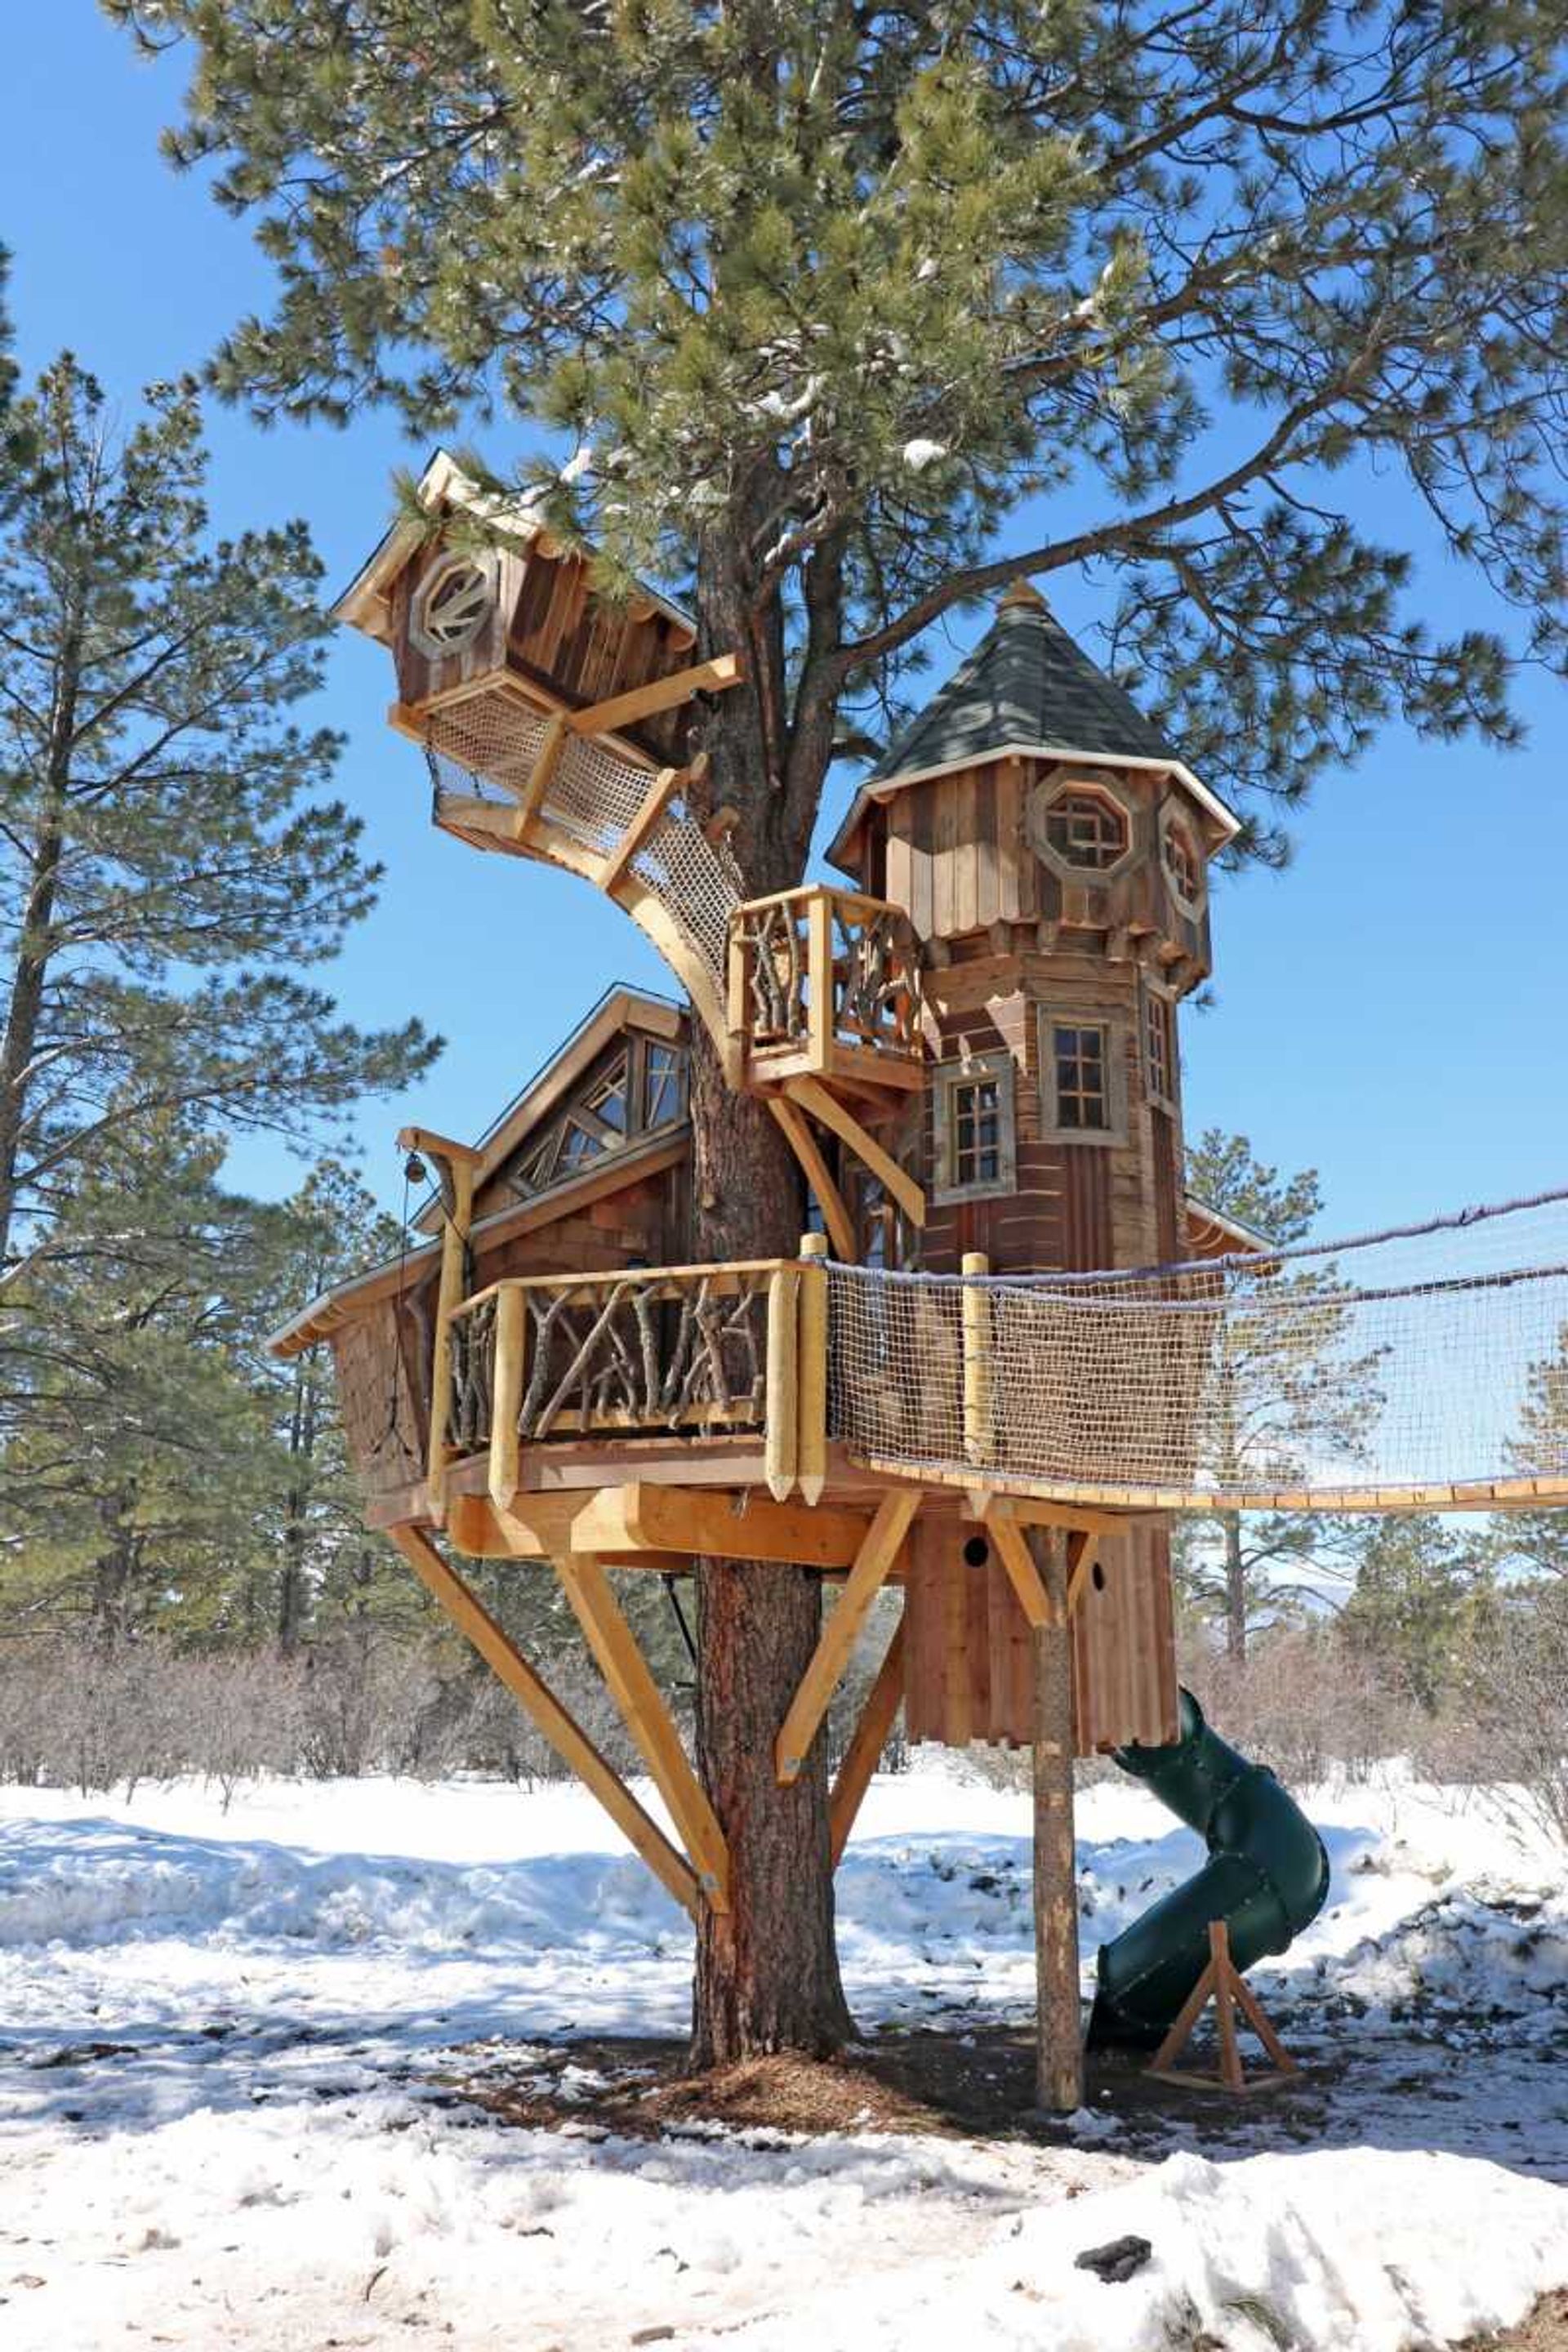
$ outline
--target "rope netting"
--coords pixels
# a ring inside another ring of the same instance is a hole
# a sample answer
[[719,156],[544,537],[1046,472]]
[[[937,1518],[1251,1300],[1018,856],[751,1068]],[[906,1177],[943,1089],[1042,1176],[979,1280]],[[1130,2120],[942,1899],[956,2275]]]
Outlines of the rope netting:
[[1331,1508],[1403,1500],[1439,1507],[1451,1488],[1497,1489],[1498,1500],[1568,1500],[1568,1192],[1380,1235],[1130,1273],[977,1278],[905,1274],[835,1264],[829,1270],[829,1431],[858,1455],[975,1486],[1103,1500]]
[[[729,918],[743,897],[739,874],[724,845],[709,840],[698,814],[678,792],[631,860],[631,870],[651,892],[708,975],[720,1003],[724,999]],[[548,719],[504,693],[481,693],[429,713],[426,740],[436,778],[437,815],[455,793],[514,804],[525,791],[545,740]],[[602,861],[616,849],[645,802],[655,773],[588,738],[567,736],[541,811],[545,822],[595,860]]]

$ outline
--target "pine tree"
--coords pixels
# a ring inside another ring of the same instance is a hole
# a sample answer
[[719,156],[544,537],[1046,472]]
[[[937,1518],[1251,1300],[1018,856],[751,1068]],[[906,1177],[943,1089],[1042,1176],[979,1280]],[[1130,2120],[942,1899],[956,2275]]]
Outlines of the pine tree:
[[[1510,1447],[1510,1470],[1518,1476],[1568,1477],[1568,1326],[1563,1327],[1554,1354],[1533,1364],[1528,1373],[1519,1435]],[[1500,1538],[1506,1538],[1508,1551],[1529,1575],[1552,1574],[1568,1582],[1568,1507],[1556,1507],[1510,1513],[1500,1522]]]
[[216,1180],[223,1147],[174,1115],[134,1141],[121,1137],[84,1174],[56,1225],[51,1254],[13,1293],[0,1402],[8,1436],[0,1485],[0,1610],[9,1631],[79,1632],[110,1648],[159,1630],[187,1639],[220,1639],[247,1631],[245,1596],[260,1572],[270,1536],[269,1506],[288,1470],[264,1397],[246,1373],[243,1351],[268,1255],[273,1212],[225,1192]]
[[[195,73],[174,159],[211,167],[219,203],[253,217],[279,278],[272,315],[241,322],[216,359],[217,383],[262,416],[346,418],[370,401],[395,403],[421,435],[477,401],[565,432],[574,462],[549,481],[552,521],[593,536],[607,567],[689,583],[704,651],[743,650],[750,688],[721,698],[707,730],[715,796],[740,813],[733,845],[753,894],[799,880],[834,747],[886,710],[928,625],[1019,574],[1089,568],[1107,584],[1116,661],[1214,783],[1290,799],[1396,709],[1425,730],[1514,740],[1507,646],[1486,631],[1434,635],[1413,605],[1410,557],[1358,524],[1351,457],[1403,474],[1428,526],[1521,615],[1516,649],[1562,662],[1568,574],[1554,445],[1568,383],[1559,10],[1513,0],[1443,0],[1416,11],[1333,0],[1221,0],[1199,9],[1013,0],[971,14],[923,1],[889,12],[829,0],[624,0],[606,9],[496,0],[104,0],[147,43],[193,42]],[[821,1774],[778,1792],[766,1759],[816,1631],[817,1596],[805,1577],[704,1571],[702,1761],[731,1843],[735,1909],[700,1934],[697,2053],[829,2042],[847,2021],[833,1957]],[[699,1055],[694,1089],[698,1254],[767,1255],[794,1244],[798,1192],[773,1124]],[[1278,855],[1274,825],[1254,799],[1249,846]]]
[[1492,1590],[1491,1543],[1486,1533],[1456,1535],[1431,1514],[1405,1514],[1359,1524],[1351,1548],[1355,1585],[1339,1622],[1342,1638],[1427,1712],[1435,1712],[1460,1665],[1465,1645]]
[[330,778],[339,742],[329,731],[301,732],[289,714],[318,687],[323,625],[315,598],[320,568],[300,524],[215,542],[201,501],[206,458],[192,386],[154,388],[142,420],[116,437],[94,381],[67,357],[50,368],[17,411],[33,446],[0,536],[0,1290],[11,1289],[50,1247],[62,1213],[92,1171],[174,1117],[216,1132],[263,1126],[302,1137],[325,1116],[419,1072],[435,1050],[417,1025],[366,1035],[336,1020],[331,1000],[298,975],[330,956],[373,901],[378,873],[360,856],[360,822],[316,794]]
[[[1237,1486],[1289,1483],[1276,1475],[1280,1449],[1326,1442],[1350,1459],[1377,1404],[1375,1352],[1347,1362],[1333,1351],[1344,1318],[1330,1301],[1320,1315],[1288,1317],[1276,1326],[1267,1314],[1241,1318],[1217,1336],[1226,1408],[1214,1435],[1215,1464],[1225,1483]],[[1184,1596],[1198,1613],[1223,1625],[1227,1656],[1243,1664],[1254,1633],[1300,1615],[1314,1588],[1343,1577],[1337,1557],[1346,1538],[1345,1524],[1323,1514],[1215,1510],[1184,1517],[1177,1524],[1174,1563]],[[1310,1169],[1288,1177],[1255,1157],[1249,1138],[1210,1129],[1187,1153],[1186,1181],[1190,1193],[1282,1248],[1303,1239],[1321,1209],[1319,1178]],[[1275,1289],[1300,1301],[1325,1283],[1324,1269],[1304,1270],[1289,1261],[1259,1286],[1260,1301]]]

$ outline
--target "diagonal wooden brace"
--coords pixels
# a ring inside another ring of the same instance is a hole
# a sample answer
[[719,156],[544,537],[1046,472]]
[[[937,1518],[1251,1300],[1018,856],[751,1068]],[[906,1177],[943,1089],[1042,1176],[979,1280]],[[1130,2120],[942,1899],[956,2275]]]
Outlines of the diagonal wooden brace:
[[901,1616],[864,1705],[829,1797],[829,1823],[831,1855],[835,1869],[840,1862],[862,1801],[879,1761],[904,1692],[905,1623]]
[[602,1564],[595,1558],[576,1553],[554,1557],[555,1572],[612,1696],[682,1837],[710,1908],[720,1913],[728,1909],[728,1855],[722,1831],[687,1758],[668,1707],[613,1592]]
[[797,1779],[873,1601],[894,1563],[922,1498],[919,1489],[889,1489],[881,1499],[834,1611],[822,1630],[817,1645],[787,1714],[775,1746],[775,1772],[780,1784],[788,1785]]
[[702,1906],[695,1874],[590,1739],[420,1528],[407,1524],[389,1529],[390,1538],[435,1599],[523,1707],[543,1737],[595,1796],[664,1886],[695,1920]]

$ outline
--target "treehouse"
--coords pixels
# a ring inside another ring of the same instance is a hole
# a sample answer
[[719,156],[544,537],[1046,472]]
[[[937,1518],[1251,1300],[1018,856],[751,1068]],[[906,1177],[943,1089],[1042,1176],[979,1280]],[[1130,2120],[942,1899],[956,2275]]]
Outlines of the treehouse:
[[[606,1567],[673,1569],[708,1553],[806,1565],[842,1588],[775,1751],[781,1780],[797,1775],[877,1591],[901,1587],[903,1613],[832,1801],[838,1848],[900,1702],[912,1738],[1026,1742],[1035,1736],[1034,1635],[1047,1623],[1070,1633],[1072,1738],[1080,1753],[1173,1737],[1177,1707],[1165,1523],[1154,1491],[1103,1501],[1088,1397],[1068,1415],[1069,1457],[1043,1480],[1007,1422],[1007,1297],[980,1276],[1168,1264],[1250,1247],[1252,1239],[1183,1197],[1176,1006],[1210,969],[1205,863],[1236,823],[1026,586],[1007,593],[978,647],[859,789],[831,851],[849,887],[819,885],[747,902],[708,797],[700,739],[704,702],[742,682],[732,650],[701,654],[688,617],[651,591],[613,603],[525,504],[495,507],[439,455],[420,485],[428,522],[389,531],[338,610],[390,650],[398,688],[391,722],[426,753],[437,827],[477,850],[557,864],[614,897],[665,954],[686,1002],[614,989],[478,1144],[410,1129],[405,1139],[437,1178],[418,1247],[305,1307],[276,1339],[280,1354],[330,1340],[369,1522],[386,1529],[593,1782],[682,1900],[724,1902],[721,1840],[616,1606]],[[692,1266],[686,1058],[694,1022],[709,1029],[730,1082],[766,1100],[800,1165],[802,1255],[783,1261]],[[590,1751],[435,1546],[464,1556],[546,1563],[560,1580],[683,1837],[677,1854]],[[900,1289],[906,1273],[963,1279]]]
[[[426,519],[389,531],[338,609],[393,656],[393,726],[425,752],[438,829],[476,851],[554,865],[609,895],[660,950],[682,998],[612,988],[477,1143],[407,1129],[411,1173],[435,1177],[412,1247],[305,1306],[274,1339],[280,1356],[330,1342],[364,1507],[692,1915],[730,1907],[726,1839],[618,1603],[613,1570],[678,1572],[700,1556],[805,1569],[837,1595],[773,1740],[777,1780],[797,1780],[879,1592],[899,1591],[902,1607],[829,1797],[836,1861],[900,1705],[912,1739],[1031,1745],[1035,1761],[1043,2080],[1058,2105],[1079,2097],[1070,1756],[1178,1739],[1167,1524],[1181,1508],[1493,1509],[1568,1500],[1568,1464],[1542,1404],[1568,1325],[1568,1268],[1545,1202],[1475,1213],[1325,1251],[1280,1251],[1184,1195],[1179,1005],[1209,973],[1208,865],[1237,822],[1026,584],[1008,591],[976,648],[859,786],[829,853],[844,881],[747,899],[700,748],[708,705],[744,683],[736,649],[701,647],[688,616],[650,590],[614,598],[525,500],[497,505],[438,455],[419,488]],[[700,1025],[731,1084],[767,1104],[799,1169],[799,1255],[694,1265],[688,1065]],[[668,1813],[672,1836],[641,1805],[466,1584],[452,1557],[503,1561],[557,1580]],[[1305,1445],[1291,1406],[1304,1364],[1320,1391],[1368,1399]],[[1467,1346],[1486,1377],[1436,1383]]]

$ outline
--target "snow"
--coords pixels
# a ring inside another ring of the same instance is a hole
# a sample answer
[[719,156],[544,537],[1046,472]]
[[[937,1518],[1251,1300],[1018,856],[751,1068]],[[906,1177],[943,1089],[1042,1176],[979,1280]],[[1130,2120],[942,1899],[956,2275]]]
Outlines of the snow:
[[[9,2352],[108,2352],[111,2347],[384,2347],[432,2334],[468,2348],[620,2346],[648,2327],[691,2352],[741,2337],[749,2351],[950,2352],[954,2341],[1134,2352],[1210,2343],[1247,2352],[1285,2345],[1394,2352],[1514,2322],[1542,2290],[1568,2282],[1568,1920],[1562,1853],[1526,1836],[1499,1803],[1430,1789],[1393,1769],[1373,1784],[1310,1793],[1335,1868],[1330,1906],[1290,1952],[1253,1978],[1309,2071],[1303,2087],[1251,2103],[1126,2095],[1127,2074],[1058,2128],[1006,2139],[684,2129],[647,2142],[606,2136],[585,2104],[599,2083],[592,2053],[552,2078],[583,2119],[553,2133],[504,2126],[442,2087],[444,2069],[524,2068],[583,2035],[679,2033],[688,2019],[689,1927],[582,1790],[370,1781],[242,1788],[229,1809],[189,1783],[123,1801],[0,1789],[0,2340]],[[1026,2016],[1031,1990],[1027,1805],[942,1757],[873,1784],[838,1882],[846,1981],[863,2032],[981,2027]],[[1108,1780],[1079,1803],[1084,1956],[1196,1864],[1198,1846],[1134,1786]],[[1077,2254],[1128,2234],[1150,2241],[1150,2261],[1121,2284],[1074,2267]]]
[[947,446],[928,438],[916,437],[905,444],[902,450],[902,462],[910,471],[922,472],[949,455]]

